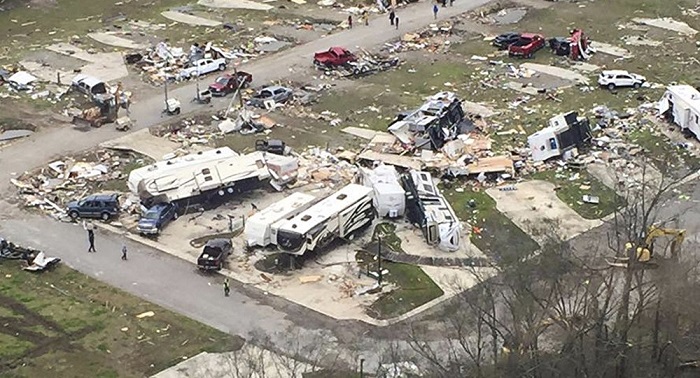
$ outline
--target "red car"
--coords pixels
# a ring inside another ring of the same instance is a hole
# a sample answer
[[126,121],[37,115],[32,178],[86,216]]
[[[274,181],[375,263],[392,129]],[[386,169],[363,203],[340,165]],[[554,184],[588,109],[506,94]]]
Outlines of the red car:
[[241,86],[244,88],[249,86],[253,79],[251,74],[242,71],[238,71],[234,74],[226,74],[217,78],[215,82],[208,86],[212,96],[225,96],[230,93],[234,92]]
[[543,36],[539,34],[527,33],[522,33],[519,40],[508,46],[508,50],[509,56],[514,56],[518,57],[531,58],[535,52],[541,49],[545,46],[545,40]]
[[314,65],[322,67],[335,67],[342,66],[350,62],[353,62],[357,60],[356,56],[348,50],[342,47],[332,47],[327,51],[319,52],[315,53],[314,58]]

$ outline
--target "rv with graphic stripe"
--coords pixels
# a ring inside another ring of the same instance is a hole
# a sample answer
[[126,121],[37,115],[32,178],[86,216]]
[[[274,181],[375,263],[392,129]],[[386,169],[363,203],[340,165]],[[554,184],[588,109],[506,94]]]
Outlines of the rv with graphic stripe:
[[323,248],[336,238],[350,238],[354,232],[371,223],[375,216],[373,205],[373,188],[355,184],[349,184],[337,192],[327,197],[313,206],[281,225],[277,231],[277,245],[280,250],[289,254],[302,255],[307,251],[311,251],[317,248]]

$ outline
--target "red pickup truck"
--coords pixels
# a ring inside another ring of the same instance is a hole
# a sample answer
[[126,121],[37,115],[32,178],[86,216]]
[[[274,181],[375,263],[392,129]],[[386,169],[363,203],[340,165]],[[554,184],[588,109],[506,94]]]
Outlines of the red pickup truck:
[[535,52],[539,50],[545,46],[545,40],[543,36],[539,34],[527,33],[523,33],[517,41],[512,44],[508,46],[508,50],[509,56],[514,56],[527,58],[531,58]]
[[318,52],[314,54],[314,65],[322,67],[335,67],[342,66],[350,62],[353,62],[357,60],[356,56],[352,53],[346,49],[342,47],[331,47],[328,51]]

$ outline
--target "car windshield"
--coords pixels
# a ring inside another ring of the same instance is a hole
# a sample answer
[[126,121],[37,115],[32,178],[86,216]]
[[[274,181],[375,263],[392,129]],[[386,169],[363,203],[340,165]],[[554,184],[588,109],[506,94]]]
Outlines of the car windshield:
[[144,218],[147,219],[154,219],[152,220],[158,219],[159,215],[160,214],[156,211],[149,211],[145,214]]
[[229,79],[226,77],[220,77],[216,79],[216,83],[218,83],[224,85],[228,82]]

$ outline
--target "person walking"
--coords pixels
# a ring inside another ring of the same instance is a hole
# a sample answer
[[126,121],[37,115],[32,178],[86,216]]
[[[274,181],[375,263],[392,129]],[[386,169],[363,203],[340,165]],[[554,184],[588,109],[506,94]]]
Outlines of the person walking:
[[125,244],[123,244],[122,249],[122,254],[121,259],[125,261],[127,260],[127,248]]
[[390,24],[390,25],[394,25],[396,14],[395,16],[395,12],[392,8],[389,14]]
[[88,252],[96,252],[95,245],[95,238],[94,231],[92,228],[88,228],[87,233],[88,231],[88,235],[89,247]]
[[399,27],[399,19],[400,18],[396,17],[394,23],[395,21],[395,27],[397,31]]
[[437,18],[438,11],[439,9],[437,4],[434,4],[433,9],[434,19],[438,19]]
[[450,7],[452,7],[455,0],[450,0]]
[[367,11],[365,11],[364,10],[363,15],[365,26],[369,26],[369,16]]
[[224,281],[223,285],[224,291],[225,296],[228,297],[230,293],[230,289],[229,282],[228,278],[225,278]]
[[352,15],[348,15],[348,19],[347,19],[349,27],[349,29],[352,29],[352,21],[353,23]]
[[447,5],[447,0],[441,0],[442,4],[442,7],[446,7]]

